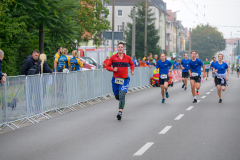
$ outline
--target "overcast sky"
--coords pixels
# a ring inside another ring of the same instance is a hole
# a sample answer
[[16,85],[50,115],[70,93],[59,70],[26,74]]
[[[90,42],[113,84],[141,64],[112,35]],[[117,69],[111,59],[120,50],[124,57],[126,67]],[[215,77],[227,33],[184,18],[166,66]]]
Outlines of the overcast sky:
[[[223,34],[225,39],[226,38],[235,38],[239,37],[240,39],[240,0],[162,0],[167,3],[167,8],[168,10],[172,10],[173,12],[181,10],[179,11],[181,12],[177,12],[177,19],[181,21],[182,21],[183,26],[189,28],[193,28],[197,26],[199,24],[205,24],[209,23],[211,25],[217,27]],[[204,16],[205,13],[205,18]],[[233,27],[230,26],[235,26]]]

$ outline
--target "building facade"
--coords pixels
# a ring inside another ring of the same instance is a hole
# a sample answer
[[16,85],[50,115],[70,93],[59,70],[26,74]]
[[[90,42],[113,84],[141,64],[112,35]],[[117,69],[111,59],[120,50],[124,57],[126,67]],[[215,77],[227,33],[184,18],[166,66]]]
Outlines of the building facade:
[[[165,3],[161,0],[157,0],[156,3],[149,2],[148,4],[150,9],[152,9],[153,17],[154,19],[155,17],[155,27],[158,31],[158,33],[160,37],[158,44],[162,51],[166,50],[166,14],[167,16],[166,7],[166,3]],[[124,31],[124,29],[127,25],[127,23],[132,23],[132,19],[128,16],[131,14],[133,8],[138,2],[142,2],[142,0],[115,0],[115,10],[114,14],[115,14],[114,20],[115,18],[114,25],[114,31]],[[107,7],[109,11],[109,15],[107,19],[108,20],[110,21],[112,27],[112,6],[110,3]],[[107,39],[106,44],[109,47],[113,46],[112,45],[112,41]],[[115,49],[119,41],[115,41],[114,43]]]

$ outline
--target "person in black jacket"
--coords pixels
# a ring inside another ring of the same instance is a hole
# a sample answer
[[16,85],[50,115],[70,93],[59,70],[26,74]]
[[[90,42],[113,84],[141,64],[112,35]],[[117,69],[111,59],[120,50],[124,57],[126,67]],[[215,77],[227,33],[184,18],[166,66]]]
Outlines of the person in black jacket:
[[20,73],[22,75],[31,75],[38,74],[40,71],[40,67],[38,59],[40,54],[40,51],[36,50],[34,50],[32,54],[28,56],[26,60],[24,60]]
[[6,79],[7,75],[6,73],[2,73],[1,68],[2,70],[2,68],[1,64],[4,57],[4,53],[1,49],[0,51],[0,83],[4,83]]

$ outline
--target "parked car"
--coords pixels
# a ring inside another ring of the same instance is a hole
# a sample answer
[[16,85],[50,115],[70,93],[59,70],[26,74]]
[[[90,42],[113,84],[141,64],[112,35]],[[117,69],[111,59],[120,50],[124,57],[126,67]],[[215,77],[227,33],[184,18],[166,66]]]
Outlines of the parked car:
[[[85,61],[85,64],[83,64],[82,70],[89,70],[96,69],[96,66],[88,63],[86,60],[82,59],[82,57],[80,58],[81,62]],[[72,55],[67,55],[71,58],[72,58]]]
[[90,64],[91,64],[97,67],[97,69],[101,69],[102,67],[102,65],[98,64],[96,60],[94,58],[90,57],[80,57],[83,59]]
[[96,66],[88,63],[86,60],[82,59],[82,56],[80,59],[82,62],[85,61],[86,61],[85,65],[84,63],[82,69],[83,70],[89,69],[88,70],[96,69]]

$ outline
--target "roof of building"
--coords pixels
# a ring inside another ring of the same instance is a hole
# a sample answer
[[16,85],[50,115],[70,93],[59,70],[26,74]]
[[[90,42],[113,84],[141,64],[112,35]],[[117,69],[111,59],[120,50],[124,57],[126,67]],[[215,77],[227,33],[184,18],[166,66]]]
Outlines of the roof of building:
[[233,38],[231,39],[226,39],[226,41],[225,42],[229,44],[237,44],[239,39],[240,42],[240,38]]

